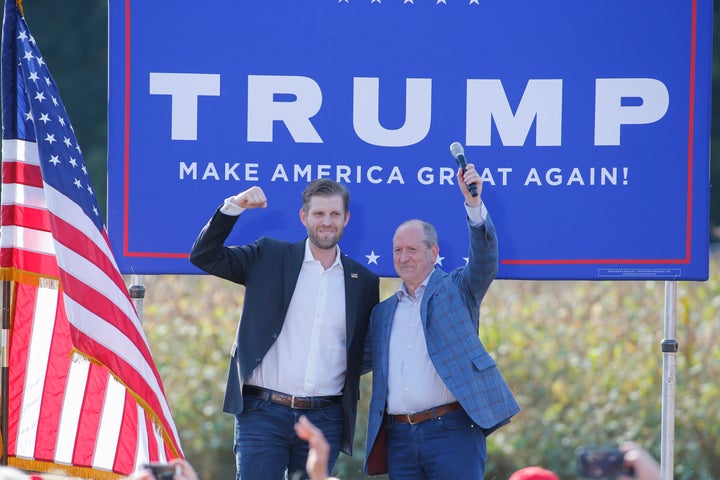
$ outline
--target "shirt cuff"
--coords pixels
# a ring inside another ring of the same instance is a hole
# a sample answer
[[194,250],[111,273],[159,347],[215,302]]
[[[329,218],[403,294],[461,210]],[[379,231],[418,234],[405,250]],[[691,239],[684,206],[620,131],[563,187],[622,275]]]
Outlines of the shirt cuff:
[[234,197],[229,197],[225,199],[224,203],[220,209],[220,212],[226,215],[233,216],[238,216],[247,209],[239,206],[230,200]]
[[464,203],[466,209],[469,222],[471,226],[476,227],[480,226],[484,224],[488,214],[488,212],[483,201],[479,206],[475,207],[471,207]]

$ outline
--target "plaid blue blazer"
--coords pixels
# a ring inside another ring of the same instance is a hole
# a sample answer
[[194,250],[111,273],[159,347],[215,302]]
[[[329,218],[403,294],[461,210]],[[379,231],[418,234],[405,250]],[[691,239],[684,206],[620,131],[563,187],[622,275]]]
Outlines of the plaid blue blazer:
[[[468,264],[448,273],[436,267],[424,292],[421,305],[421,318],[430,357],[439,375],[473,421],[488,434],[508,422],[520,409],[498,368],[495,361],[488,353],[478,336],[480,304],[497,272],[498,266],[498,244],[494,225],[488,215],[485,223],[478,227],[469,226],[470,246]],[[371,474],[386,473],[386,451],[383,432],[387,396],[388,354],[390,335],[398,297],[393,295],[373,308],[366,344],[365,369],[371,366],[373,374],[372,392],[368,415],[365,472]]]

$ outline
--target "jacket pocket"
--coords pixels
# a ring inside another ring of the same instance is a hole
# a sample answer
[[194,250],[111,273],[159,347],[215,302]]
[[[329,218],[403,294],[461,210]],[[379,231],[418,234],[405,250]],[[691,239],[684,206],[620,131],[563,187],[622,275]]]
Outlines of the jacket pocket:
[[480,371],[496,366],[496,362],[490,355],[486,353],[473,359],[472,362],[475,368]]

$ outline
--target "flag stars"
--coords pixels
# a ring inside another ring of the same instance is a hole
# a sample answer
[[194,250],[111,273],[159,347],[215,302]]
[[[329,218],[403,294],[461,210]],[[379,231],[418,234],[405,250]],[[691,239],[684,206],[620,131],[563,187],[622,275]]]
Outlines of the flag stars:
[[439,256],[439,254],[436,260],[435,265],[443,266],[443,264],[442,263],[445,258],[446,257]]
[[69,164],[74,168],[78,166],[76,158],[70,157]]
[[377,260],[380,256],[375,254],[374,250],[372,250],[370,255],[365,255],[368,260],[368,265],[371,264],[373,264],[378,265]]
[[412,0],[404,0],[403,3],[404,4],[405,4],[409,3],[414,5],[414,1]]
[[23,58],[28,61],[32,60],[34,57],[34,56],[31,51],[26,51],[24,56]]
[[88,173],[86,166],[83,164],[81,167],[82,172],[83,172],[87,177]]
[[371,0],[371,4],[376,3],[381,3],[381,0]]
[[75,148],[79,154],[80,152],[81,154],[81,150],[79,144],[80,143],[76,144]]
[[42,113],[39,119],[39,121],[43,122],[45,125],[49,122],[51,121],[49,117],[49,114],[45,113]]
[[55,166],[56,166],[61,162],[58,155],[51,155],[50,160],[47,162]]
[[31,72],[29,78],[28,76],[28,80],[35,82],[37,82],[39,79],[37,72]]
[[99,212],[96,206],[93,206],[92,210],[96,217],[99,217]]
[[55,135],[53,134],[48,133],[45,139],[45,141],[49,142],[51,145],[58,140],[55,139]]
[[91,185],[89,183],[87,186],[87,189],[90,195],[93,196],[94,194],[94,192]]
[[56,108],[59,104],[59,103],[56,97],[52,96],[51,97],[52,101],[55,107],[56,105]]
[[50,77],[44,77],[45,79],[46,85],[49,86],[51,85],[51,81]]
[[58,121],[60,125],[64,127],[65,125],[65,121],[63,117],[62,116],[58,116]]
[[437,0],[436,5],[442,4],[447,5],[446,0]]
[[35,99],[42,103],[43,100],[47,100],[46,99],[44,95],[44,92],[40,91],[41,92],[37,92],[36,96],[33,98]]
[[73,182],[75,186],[79,189],[83,188],[82,187],[81,182],[79,179],[75,178]]
[[27,40],[28,37],[25,31],[20,31],[19,35],[18,35],[17,39],[24,41]]
[[38,61],[38,66],[43,66],[45,63],[42,57],[41,56],[37,56],[39,57],[36,57],[37,63]]
[[64,137],[63,142],[66,146],[66,147],[70,148],[72,145],[71,139],[68,137]]
[[479,5],[479,0],[469,0],[469,5],[470,5],[474,4]]
[[33,122],[34,118],[33,120],[32,112],[29,111],[25,113],[25,120],[28,121]]

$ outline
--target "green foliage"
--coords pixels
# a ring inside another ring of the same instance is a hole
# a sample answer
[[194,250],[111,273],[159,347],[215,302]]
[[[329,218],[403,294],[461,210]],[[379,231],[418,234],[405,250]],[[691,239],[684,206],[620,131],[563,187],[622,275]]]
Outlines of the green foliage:
[[[534,464],[553,469],[563,478],[574,478],[574,451],[578,446],[592,444],[610,445],[632,439],[660,457],[662,415],[663,357],[660,346],[664,336],[665,282],[551,282],[503,280],[494,282],[482,306],[480,337],[498,363],[524,411],[488,439],[487,480],[506,480],[515,469]],[[186,455],[205,478],[234,478],[234,458],[232,451],[233,417],[221,412],[229,353],[242,305],[243,287],[208,276],[155,276],[144,278],[147,289],[143,322],[181,435]],[[712,260],[710,281],[677,283],[676,335],[680,345],[676,360],[674,455],[675,480],[715,479],[720,471],[720,333],[720,255]],[[362,474],[370,375],[363,377],[353,457],[341,456],[334,473],[345,480],[367,478]],[[398,279],[382,279],[381,298],[389,296],[398,287]]]

